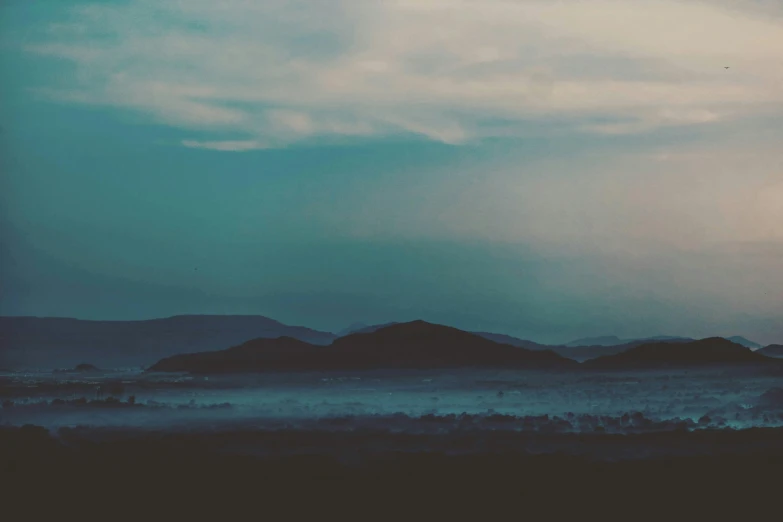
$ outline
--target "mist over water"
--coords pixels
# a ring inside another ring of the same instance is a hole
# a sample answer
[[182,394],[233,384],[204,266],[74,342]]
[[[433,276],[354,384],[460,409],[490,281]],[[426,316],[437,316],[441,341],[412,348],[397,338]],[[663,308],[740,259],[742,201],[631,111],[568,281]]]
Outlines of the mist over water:
[[765,393],[780,385],[780,376],[768,372],[715,369],[692,370],[600,372],[556,372],[505,370],[363,371],[354,372],[204,376],[127,371],[84,374],[43,372],[0,375],[0,394],[4,402],[0,415],[0,425],[36,424],[52,430],[68,426],[127,427],[157,429],[235,429],[239,427],[263,429],[361,426],[413,432],[429,429],[426,421],[438,421],[437,429],[461,427],[468,417],[473,427],[518,431],[607,432],[625,433],[676,429],[774,427],[783,426],[783,405],[762,399]]

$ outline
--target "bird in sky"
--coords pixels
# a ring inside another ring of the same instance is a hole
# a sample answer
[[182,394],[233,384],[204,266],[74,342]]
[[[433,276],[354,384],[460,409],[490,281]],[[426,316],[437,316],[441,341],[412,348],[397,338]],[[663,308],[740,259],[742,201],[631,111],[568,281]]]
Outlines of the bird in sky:
[[727,66],[723,68],[728,69],[730,68]]

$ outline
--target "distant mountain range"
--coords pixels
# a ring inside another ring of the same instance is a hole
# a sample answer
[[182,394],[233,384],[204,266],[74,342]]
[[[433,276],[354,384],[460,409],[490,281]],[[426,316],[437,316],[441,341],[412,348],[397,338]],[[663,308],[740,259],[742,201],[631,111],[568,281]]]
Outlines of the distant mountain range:
[[623,352],[597,358],[581,364],[548,350],[534,350],[493,341],[473,333],[422,321],[414,321],[375,328],[371,332],[350,334],[336,339],[328,346],[317,346],[290,338],[253,340],[225,350],[178,355],[166,358],[151,366],[148,371],[202,373],[242,373],[272,371],[315,371],[383,369],[423,369],[481,367],[573,370],[580,369],[647,369],[717,365],[776,364],[778,360],[753,352],[748,348],[722,338],[711,338],[694,341],[645,343],[628,348]]
[[210,373],[273,371],[307,371],[385,369],[422,369],[476,367],[530,368],[564,369],[576,367],[577,363],[546,350],[535,351],[494,342],[477,335],[454,328],[421,321],[415,321],[387,326],[366,333],[354,333],[337,339],[326,347],[313,345],[289,338],[253,340],[226,350],[203,353],[184,354],[166,358],[151,366],[148,371]]
[[643,344],[629,349],[621,353],[596,358],[585,362],[585,366],[591,368],[649,368],[683,366],[700,366],[716,364],[745,364],[750,363],[761,364],[777,362],[773,359],[757,353],[744,346],[720,337],[717,337],[682,343],[670,343],[662,342]]
[[338,334],[338,337],[342,337],[353,334],[362,333],[371,333],[376,331],[379,329],[394,325],[402,324],[398,322],[388,322],[380,324],[372,325],[368,325],[361,323],[357,323],[345,330],[343,334]]
[[[534,350],[549,349],[562,356],[581,362],[598,357],[620,353],[639,345],[653,341],[671,343],[680,343],[693,341],[693,339],[663,336],[647,339],[626,340],[618,344],[570,345],[545,345],[504,335],[481,332],[476,334],[501,342]],[[590,342],[599,339],[608,340],[609,336],[601,338],[586,338],[581,341]]]
[[566,347],[604,346],[616,346],[625,345],[642,342],[653,342],[657,341],[666,342],[674,342],[691,341],[694,339],[675,336],[660,336],[644,338],[628,339],[621,339],[616,336],[602,336],[600,337],[594,337],[578,339],[565,344]]
[[[580,362],[604,356],[612,355],[624,352],[634,347],[655,342],[662,343],[687,343],[696,339],[685,337],[664,335],[644,338],[628,339],[622,339],[616,336],[608,336],[581,338],[562,345],[548,345],[503,334],[479,331],[475,331],[471,333],[499,343],[534,350],[550,350],[562,356]],[[368,333],[397,323],[392,322],[375,325],[356,324],[353,329],[349,328],[345,332],[356,333]],[[733,342],[752,349],[761,348],[758,344],[738,336],[728,338]]]
[[[184,315],[160,319],[136,321],[93,321],[64,318],[0,317],[0,368],[72,368],[77,364],[88,362],[103,368],[145,366],[168,356],[223,350],[227,347],[240,345],[251,340],[287,337],[313,345],[328,345],[335,340],[374,332],[404,323],[392,322],[374,325],[354,323],[337,335],[300,326],[291,326],[263,316],[206,315]],[[534,351],[551,351],[563,357],[580,362],[601,357],[622,353],[634,347],[652,342],[675,344],[693,342],[690,338],[663,336],[641,339],[621,339],[616,336],[608,336],[579,339],[560,346],[547,345],[503,334],[488,332],[464,332],[494,343]],[[758,344],[738,336],[729,339],[752,349],[761,348]],[[776,349],[768,347],[762,354],[776,356]]]
[[86,361],[103,368],[144,366],[168,355],[224,349],[255,338],[275,338],[287,336],[314,344],[328,344],[336,338],[334,334],[297,326],[290,326],[262,316],[200,315],[184,315],[160,319],[136,321],[94,321],[62,318],[0,317],[0,367],[16,368],[55,367],[71,368]]
[[[596,337],[577,339],[566,344],[567,347],[587,346],[615,346],[626,345],[643,342],[647,343],[659,341],[664,342],[682,342],[693,341],[694,339],[685,337],[675,336],[659,336],[643,338],[629,339],[621,339],[616,336],[603,336]],[[724,337],[728,340],[754,350],[760,349],[762,346],[741,336]]]

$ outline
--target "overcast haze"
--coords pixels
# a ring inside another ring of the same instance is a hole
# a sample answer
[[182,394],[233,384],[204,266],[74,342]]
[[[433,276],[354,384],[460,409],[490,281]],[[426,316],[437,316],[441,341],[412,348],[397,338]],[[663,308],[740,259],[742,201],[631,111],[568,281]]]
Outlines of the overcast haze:
[[263,314],[284,322],[335,331],[357,320],[369,323],[420,318],[464,328],[498,331],[543,342],[563,342],[586,335],[743,335],[762,344],[783,343],[783,41],[783,4],[778,1],[323,0],[138,0],[134,1],[8,0],[0,3],[0,290],[0,314],[63,316],[91,319],[141,319],[188,313]]

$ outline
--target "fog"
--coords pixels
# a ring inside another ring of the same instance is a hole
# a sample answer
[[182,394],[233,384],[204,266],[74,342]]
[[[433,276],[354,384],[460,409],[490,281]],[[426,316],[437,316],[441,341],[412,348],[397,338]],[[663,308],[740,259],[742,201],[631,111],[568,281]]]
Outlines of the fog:
[[711,369],[632,372],[553,372],[506,370],[376,371],[332,373],[264,374],[233,376],[194,376],[183,374],[158,374],[129,370],[86,373],[42,372],[0,374],[1,425],[37,424],[51,430],[77,426],[165,429],[307,428],[350,429],[364,427],[405,432],[416,432],[464,427],[536,431],[633,433],[680,429],[772,427],[783,426],[783,402],[774,394],[781,378],[773,372],[717,368]]

